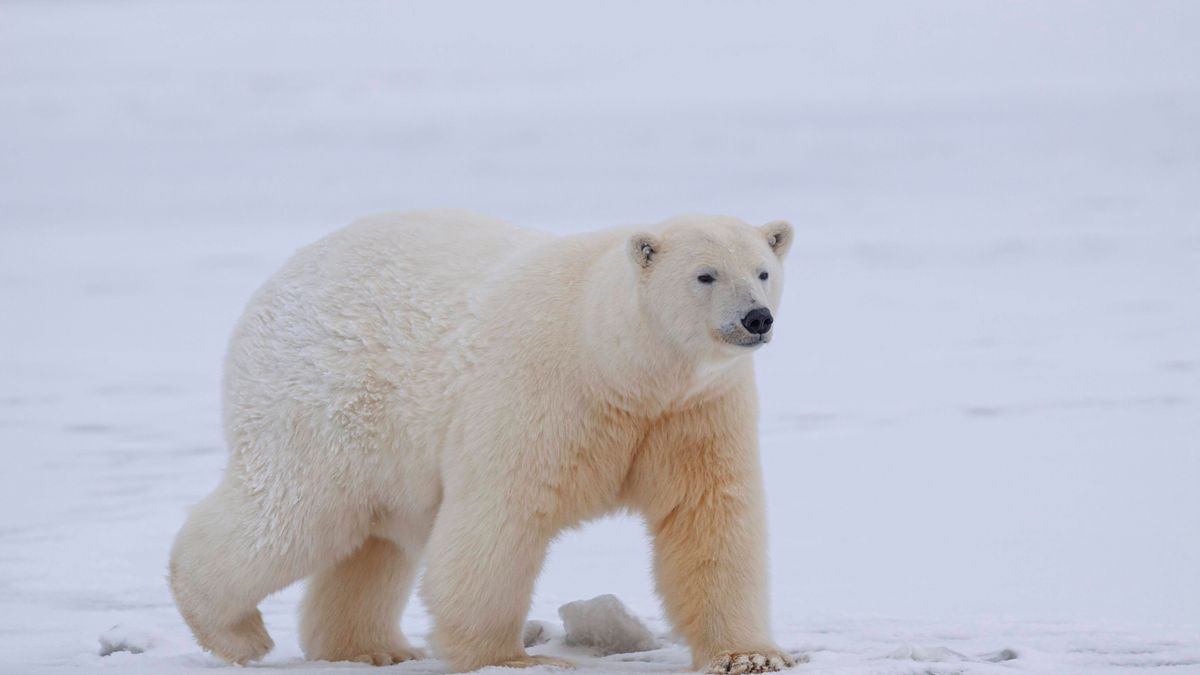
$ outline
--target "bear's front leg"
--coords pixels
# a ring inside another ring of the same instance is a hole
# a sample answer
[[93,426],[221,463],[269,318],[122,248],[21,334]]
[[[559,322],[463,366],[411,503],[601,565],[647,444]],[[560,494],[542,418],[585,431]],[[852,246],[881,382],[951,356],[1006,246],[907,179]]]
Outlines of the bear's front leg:
[[793,665],[795,660],[776,646],[770,636],[767,582],[765,507],[752,407],[743,401],[732,404],[719,402],[684,415],[661,427],[632,471],[628,497],[642,511],[653,534],[656,584],[671,622],[692,648],[694,668],[721,673],[754,673],[778,671]]
[[657,586],[677,630],[687,639],[693,651],[693,667],[716,673],[757,673],[778,671],[793,666],[794,660],[772,643],[769,630],[764,536],[760,501],[740,488],[709,488],[690,503],[682,504],[654,526],[655,569]]
[[448,490],[430,537],[422,595],[435,621],[432,642],[437,653],[456,672],[472,671],[485,666],[524,667],[547,665],[568,668],[574,664],[554,657],[527,655],[520,636],[530,605],[534,584],[543,564],[550,538],[529,514],[513,507],[521,500],[507,493],[508,484],[494,482],[490,487],[454,488]]

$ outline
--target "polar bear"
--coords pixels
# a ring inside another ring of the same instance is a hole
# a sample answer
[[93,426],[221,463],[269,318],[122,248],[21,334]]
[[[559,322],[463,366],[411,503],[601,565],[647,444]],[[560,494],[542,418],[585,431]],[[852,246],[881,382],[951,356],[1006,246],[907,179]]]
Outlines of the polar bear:
[[684,216],[650,227],[555,237],[463,211],[432,211],[368,217],[301,250],[254,295],[234,331],[225,366],[223,418],[231,459],[218,488],[192,510],[171,551],[170,584],[180,611],[202,647],[233,663],[256,661],[273,647],[256,605],[266,596],[311,575],[300,617],[301,644],[307,658],[388,664],[421,657],[397,625],[422,559],[426,567],[421,591],[435,622],[430,643],[455,672],[490,666],[570,665],[524,652],[520,633],[549,543],[563,529],[623,508],[643,514],[653,538],[656,585],[670,620],[692,649],[695,667],[734,672],[775,671],[792,664],[769,634],[763,487],[757,449],[757,404],[751,353],[771,340],[793,228],[782,220],[756,228],[730,217]]

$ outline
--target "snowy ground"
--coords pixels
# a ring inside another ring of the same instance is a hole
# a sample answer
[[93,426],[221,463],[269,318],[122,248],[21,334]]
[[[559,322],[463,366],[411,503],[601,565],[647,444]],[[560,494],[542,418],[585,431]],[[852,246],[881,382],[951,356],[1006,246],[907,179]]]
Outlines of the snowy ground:
[[[769,494],[775,627],[781,645],[809,656],[802,673],[1200,673],[1200,184],[1200,5],[1191,2],[907,3],[505,5],[338,3],[7,2],[0,8],[0,672],[207,672],[220,665],[191,642],[163,583],[167,548],[188,507],[215,485],[225,459],[218,423],[219,364],[225,339],[247,295],[295,248],[362,213],[401,208],[461,205],[562,233],[695,211],[730,213],[758,222],[785,216],[799,227],[777,341],[757,356],[763,401],[762,436]],[[667,631],[649,584],[647,544],[635,520],[596,522],[555,544],[530,617],[556,622],[558,605],[614,592],[658,633]],[[364,673],[364,667],[303,663],[295,641],[296,587],[263,603],[278,647],[262,668]],[[684,648],[598,658],[556,641],[537,649],[572,657],[593,671],[679,671],[688,663]],[[408,634],[423,641],[430,620],[418,604],[403,617]],[[150,648],[100,657],[100,635],[111,637]],[[395,672],[444,672],[437,660],[398,665]]]

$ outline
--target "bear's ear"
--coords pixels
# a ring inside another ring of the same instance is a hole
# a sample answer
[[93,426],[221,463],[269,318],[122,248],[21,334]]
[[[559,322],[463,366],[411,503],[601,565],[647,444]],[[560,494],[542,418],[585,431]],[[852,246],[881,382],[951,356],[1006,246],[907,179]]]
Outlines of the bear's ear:
[[790,223],[782,220],[769,222],[760,228],[768,244],[778,257],[782,260],[786,255],[792,243],[793,237],[793,229]]
[[653,235],[646,233],[636,233],[628,240],[628,252],[632,260],[641,268],[648,268],[659,253],[661,249],[661,245],[658,239]]

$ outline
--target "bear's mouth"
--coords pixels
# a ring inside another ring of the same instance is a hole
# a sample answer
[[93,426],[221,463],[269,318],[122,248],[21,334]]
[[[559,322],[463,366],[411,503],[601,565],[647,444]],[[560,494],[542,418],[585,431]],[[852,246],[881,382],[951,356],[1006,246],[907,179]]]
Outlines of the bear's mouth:
[[771,341],[773,330],[763,334],[752,334],[740,336],[734,335],[725,335],[721,336],[721,341],[734,346],[750,349],[754,349],[762,346]]
[[767,344],[771,339],[771,333],[753,335],[750,339],[738,343],[740,346],[752,348],[758,347]]

